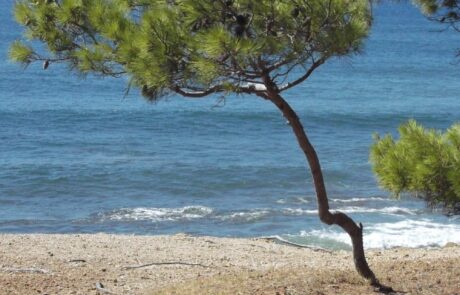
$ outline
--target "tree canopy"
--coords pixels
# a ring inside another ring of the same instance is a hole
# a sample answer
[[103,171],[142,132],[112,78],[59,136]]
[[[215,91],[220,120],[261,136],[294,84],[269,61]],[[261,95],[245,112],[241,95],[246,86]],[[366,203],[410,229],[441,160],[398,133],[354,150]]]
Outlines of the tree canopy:
[[92,73],[116,77],[127,74],[131,79],[131,85],[139,87],[146,98],[153,100],[170,93],[176,93],[186,96],[197,97],[219,92],[253,93],[261,90],[257,84],[264,83],[262,77],[267,74],[282,92],[298,84],[307,78],[314,69],[331,57],[347,55],[359,51],[368,32],[371,19],[368,1],[362,0],[308,0],[287,1],[215,0],[194,1],[188,0],[19,0],[15,7],[15,17],[26,29],[24,36],[29,40],[38,40],[46,45],[48,54],[37,51],[27,43],[19,40],[12,45],[10,55],[12,59],[25,65],[35,61],[44,61],[44,67],[63,61],[73,70],[83,74]]

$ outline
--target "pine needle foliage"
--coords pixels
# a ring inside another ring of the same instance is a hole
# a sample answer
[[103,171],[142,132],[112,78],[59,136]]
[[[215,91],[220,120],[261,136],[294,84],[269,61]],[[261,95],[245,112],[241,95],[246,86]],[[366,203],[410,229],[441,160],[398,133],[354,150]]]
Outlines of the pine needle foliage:
[[[280,86],[297,85],[308,70],[315,68],[331,57],[358,53],[371,25],[370,5],[367,0],[282,0],[278,1],[266,0],[107,0],[17,0],[15,7],[16,21],[25,27],[24,39],[16,42],[11,46],[10,56],[14,61],[27,65],[35,61],[45,62],[49,65],[56,63],[66,63],[73,70],[81,74],[90,73],[112,77],[129,76],[132,85],[140,88],[148,100],[155,100],[169,93],[178,93],[185,96],[202,96],[219,92],[256,93],[249,85],[264,84],[262,76],[268,74],[275,84]],[[28,42],[38,40],[47,46],[45,52],[37,52]]]
[[374,143],[371,148],[370,159],[375,173],[381,186],[392,193],[395,197],[399,197],[401,193],[410,193],[415,196],[424,199],[431,206],[443,205],[448,211],[458,211],[460,207],[460,124],[455,124],[444,133],[431,129],[427,130],[415,121],[411,120],[399,127],[399,140],[395,141],[391,135],[386,135],[382,138],[377,135],[374,136]]

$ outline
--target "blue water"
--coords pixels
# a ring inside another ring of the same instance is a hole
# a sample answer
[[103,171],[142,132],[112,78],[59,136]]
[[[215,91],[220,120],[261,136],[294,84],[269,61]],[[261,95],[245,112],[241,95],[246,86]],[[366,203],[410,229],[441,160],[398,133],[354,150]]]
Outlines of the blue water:
[[[276,109],[265,101],[252,96],[226,97],[224,106],[217,107],[219,96],[196,100],[171,97],[157,104],[147,104],[135,90],[125,97],[126,80],[91,77],[83,80],[67,72],[66,67],[52,64],[47,71],[41,70],[41,65],[31,65],[25,70],[7,60],[8,45],[20,36],[21,30],[11,19],[12,0],[4,0],[0,15],[0,232],[90,233],[95,232],[149,234],[166,234],[184,232],[196,235],[235,236],[239,237],[277,235],[297,242],[335,248],[349,248],[348,238],[338,228],[322,225],[316,215],[314,193],[306,164],[288,125]],[[373,132],[394,133],[399,124],[412,117],[429,127],[445,129],[460,118],[460,85],[458,78],[459,60],[455,58],[456,47],[460,45],[460,34],[449,31],[438,32],[441,27],[428,21],[409,4],[385,4],[375,8],[375,23],[362,55],[332,60],[318,69],[308,81],[285,95],[298,112],[322,162],[332,207],[349,213],[355,220],[365,225],[365,247],[377,247],[442,245],[450,241],[460,242],[460,219],[427,210],[423,202],[408,198],[401,201],[391,200],[389,194],[379,189],[368,164],[368,154]]]

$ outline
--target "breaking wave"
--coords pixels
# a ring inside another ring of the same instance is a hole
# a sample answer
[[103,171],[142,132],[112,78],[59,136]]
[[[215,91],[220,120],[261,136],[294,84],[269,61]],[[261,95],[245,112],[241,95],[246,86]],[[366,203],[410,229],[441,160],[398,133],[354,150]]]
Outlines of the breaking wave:
[[145,220],[156,222],[168,221],[189,220],[203,218],[213,213],[213,208],[201,206],[187,206],[180,208],[127,208],[119,209],[106,213],[98,214],[101,221],[109,220],[116,221],[147,221]]
[[[426,221],[405,220],[393,223],[379,223],[368,226],[364,228],[364,248],[376,248],[411,247],[411,248],[437,246],[441,247],[450,242],[456,243],[460,243],[460,225],[456,224],[445,224],[436,222]],[[337,245],[342,245],[342,248],[348,248],[352,245],[349,236],[344,232],[336,231],[328,229],[323,230],[303,231],[298,235],[294,236],[289,236],[286,238],[305,244],[323,244],[330,245],[332,241]]]
[[212,208],[203,206],[188,206],[180,208],[124,208],[97,214],[96,217],[99,221],[122,221],[120,222],[137,221],[166,222],[183,221],[188,221],[198,219],[210,219],[232,223],[249,223],[258,221],[275,213],[273,210],[265,209],[259,209],[239,211],[217,212]]

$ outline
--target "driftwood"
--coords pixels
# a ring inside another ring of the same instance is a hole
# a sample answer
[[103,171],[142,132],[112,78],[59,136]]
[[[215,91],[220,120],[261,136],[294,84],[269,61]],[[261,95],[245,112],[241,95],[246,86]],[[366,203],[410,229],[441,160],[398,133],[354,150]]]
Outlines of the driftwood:
[[262,236],[264,237],[260,237],[256,238],[259,239],[273,241],[277,242],[281,244],[292,246],[300,248],[305,248],[310,249],[314,251],[320,251],[330,253],[332,253],[332,251],[324,248],[305,245],[300,244],[292,242],[289,241],[277,236]]
[[156,262],[145,264],[133,266],[126,266],[122,268],[125,269],[136,269],[150,266],[167,265],[178,265],[193,266],[197,266],[207,268],[211,267],[209,266],[197,263],[192,263],[182,262],[178,261],[180,262]]
[[52,273],[49,270],[37,268],[14,268],[6,267],[4,268],[0,268],[1,273],[2,272],[21,273],[35,273],[48,274]]

